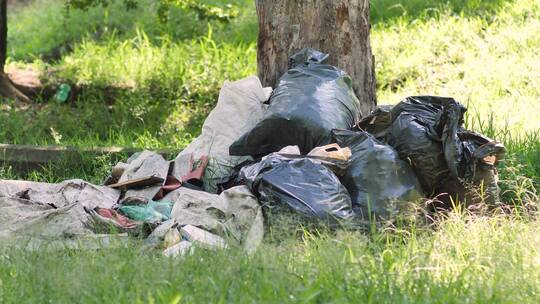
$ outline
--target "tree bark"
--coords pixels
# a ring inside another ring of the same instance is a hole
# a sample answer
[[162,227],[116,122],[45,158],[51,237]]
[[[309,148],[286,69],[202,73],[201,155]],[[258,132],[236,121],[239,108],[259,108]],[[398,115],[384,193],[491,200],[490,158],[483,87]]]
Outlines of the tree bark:
[[279,78],[288,68],[288,57],[294,53],[306,47],[310,47],[324,52],[330,55],[328,63],[338,67],[347,72],[353,79],[354,90],[360,101],[363,114],[369,113],[376,105],[374,63],[370,42],[369,0],[256,0],[256,5],[259,22],[258,53],[258,73],[263,85],[275,87]]
[[26,102],[30,102],[29,98],[18,90],[9,78],[5,71],[5,66],[7,58],[7,34],[8,30],[7,19],[7,0],[0,0],[0,96],[19,101]]
[[0,0],[0,71],[4,73],[4,69],[7,57],[7,0]]

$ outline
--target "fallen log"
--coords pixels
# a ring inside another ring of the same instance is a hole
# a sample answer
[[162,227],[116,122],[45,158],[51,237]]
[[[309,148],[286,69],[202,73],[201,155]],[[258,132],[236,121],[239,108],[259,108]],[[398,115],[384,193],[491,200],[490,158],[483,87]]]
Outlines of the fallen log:
[[[24,145],[0,144],[0,166],[4,167],[11,166],[15,173],[23,174],[33,170],[40,170],[51,164],[72,165],[76,165],[81,163],[85,157],[96,157],[106,155],[129,155],[141,151],[141,149],[116,147],[104,147],[86,148],[63,146],[42,146]],[[178,150],[168,149],[160,149],[155,152],[167,156],[175,154],[179,152]]]

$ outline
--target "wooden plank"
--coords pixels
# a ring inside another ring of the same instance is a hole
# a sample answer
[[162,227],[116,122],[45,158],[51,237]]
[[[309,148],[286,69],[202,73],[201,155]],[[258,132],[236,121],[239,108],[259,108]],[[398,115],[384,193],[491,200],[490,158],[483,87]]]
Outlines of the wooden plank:
[[162,184],[165,180],[162,178],[153,175],[151,176],[143,177],[119,183],[112,184],[108,185],[108,186],[112,188],[123,189],[130,189],[143,187],[152,186],[158,184]]
[[[84,156],[93,157],[104,155],[126,154],[130,155],[142,150],[133,148],[111,147],[82,148],[65,146],[44,146],[22,145],[0,144],[0,166],[11,166],[16,173],[22,173],[42,168],[51,163],[60,163],[66,165],[75,165],[81,162]],[[180,152],[179,150],[167,149],[161,149],[155,151],[163,156],[174,155]]]

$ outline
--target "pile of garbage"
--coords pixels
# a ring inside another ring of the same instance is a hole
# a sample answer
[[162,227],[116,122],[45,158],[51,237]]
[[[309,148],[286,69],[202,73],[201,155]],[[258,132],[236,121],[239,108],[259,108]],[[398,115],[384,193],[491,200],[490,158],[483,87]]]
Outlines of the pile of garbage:
[[381,106],[370,113],[361,113],[359,102],[352,89],[352,79],[343,71],[324,62],[329,55],[307,48],[291,57],[290,68],[281,78],[275,90],[263,88],[257,76],[233,82],[225,82],[216,105],[204,123],[201,135],[171,161],[151,151],[140,152],[112,168],[110,176],[101,187],[79,180],[72,180],[57,184],[0,180],[0,238],[9,239],[32,236],[32,240],[94,238],[102,241],[113,233],[123,236],[132,235],[144,238],[150,248],[161,248],[166,256],[184,255],[194,248],[216,249],[239,246],[252,253],[263,240],[265,208],[281,208],[307,218],[334,224],[365,225],[374,221],[390,221],[424,199],[436,197],[440,207],[448,208],[456,204],[498,204],[497,165],[506,152],[503,145],[477,133],[464,129],[463,118],[466,108],[452,98],[425,96],[408,97],[394,106]]

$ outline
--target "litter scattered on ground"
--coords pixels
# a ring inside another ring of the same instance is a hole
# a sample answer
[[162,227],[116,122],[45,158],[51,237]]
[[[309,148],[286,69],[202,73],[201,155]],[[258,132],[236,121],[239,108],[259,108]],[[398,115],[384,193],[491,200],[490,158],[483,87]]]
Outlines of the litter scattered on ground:
[[103,187],[78,180],[71,180],[57,184],[0,180],[0,238],[32,250],[48,244],[66,248],[96,248],[96,241],[104,246],[125,245],[128,235],[146,239],[144,247],[159,250],[167,257],[178,257],[195,252],[195,248],[214,250],[239,247],[250,253],[255,251],[264,239],[264,211],[271,209],[297,213],[309,219],[362,228],[377,220],[391,221],[427,199],[437,198],[441,203],[437,207],[450,207],[448,200],[466,205],[482,203],[496,206],[499,200],[497,165],[506,152],[503,144],[463,128],[463,118],[466,108],[451,98],[428,96],[408,97],[395,106],[380,106],[371,113],[361,113],[358,101],[352,90],[350,77],[342,70],[324,63],[328,55],[311,49],[305,49],[291,57],[290,70],[282,76],[275,91],[263,87],[256,76],[224,84],[216,106],[204,122],[201,135],[171,161],[154,152],[143,151],[114,166]]
[[168,201],[158,201],[148,200],[135,197],[129,197],[123,201],[121,205],[118,210],[123,214],[133,220],[148,223],[160,223],[171,218],[171,214],[173,206],[173,203]]
[[204,230],[191,225],[185,225],[180,231],[181,236],[190,242],[197,245],[202,248],[209,249],[225,249],[228,247],[226,241],[222,238],[216,235]]
[[60,85],[57,91],[53,97],[55,101],[56,101],[59,103],[65,103],[69,98],[71,91],[71,86],[67,84],[64,83]]
[[193,245],[191,242],[187,241],[182,241],[178,243],[169,247],[163,251],[163,254],[168,257],[174,257],[183,256],[192,251]]
[[119,213],[116,210],[104,208],[96,208],[91,214],[93,215],[95,220],[104,224],[109,224],[121,230],[124,229],[133,229],[137,227],[138,223]]
[[[143,197],[149,199],[153,199],[159,192],[164,185],[169,171],[170,163],[164,159],[162,155],[149,151],[145,151],[135,154],[128,159],[126,163],[120,163],[115,166],[113,173],[117,174],[121,174],[118,179],[117,183],[112,185],[115,187],[120,187],[117,185],[123,185],[122,187],[127,190],[126,197],[136,196],[137,197]],[[115,177],[113,174],[113,180]]]
[[163,246],[164,248],[168,248],[182,241],[182,237],[180,233],[176,227],[172,227],[174,228],[169,229],[165,235],[164,237]]
[[255,197],[246,186],[238,186],[227,190],[218,195],[186,188],[181,188],[170,193],[163,199],[174,202],[171,218],[179,226],[191,225],[196,226],[223,237],[230,241],[243,246],[247,251],[251,251],[259,245],[262,240],[264,232],[262,210]]

